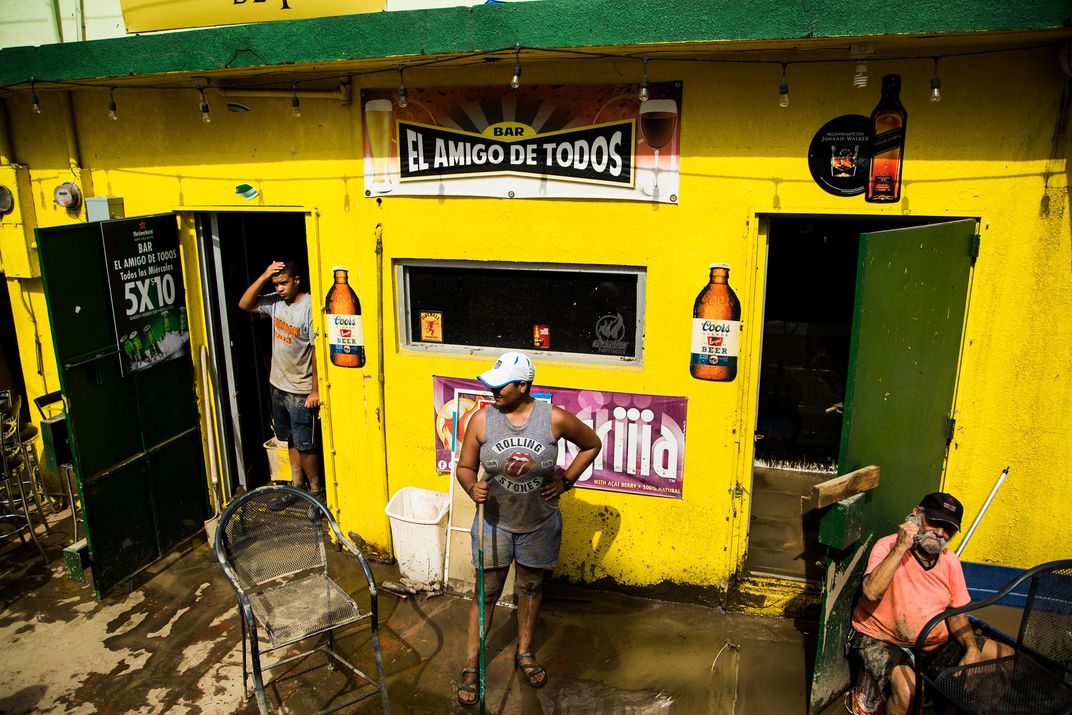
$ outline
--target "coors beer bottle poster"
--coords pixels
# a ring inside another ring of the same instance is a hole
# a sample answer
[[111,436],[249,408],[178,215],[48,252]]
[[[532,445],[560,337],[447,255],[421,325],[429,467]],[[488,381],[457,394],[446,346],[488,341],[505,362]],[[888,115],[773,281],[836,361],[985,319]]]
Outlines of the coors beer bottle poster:
[[709,282],[699,293],[694,303],[690,364],[690,372],[693,377],[704,380],[723,382],[731,382],[736,378],[739,344],[741,308],[739,300],[729,284],[730,264],[713,262],[710,266]]
[[157,364],[186,354],[189,337],[176,219],[172,213],[138,218],[105,221],[100,224],[115,327],[123,375],[146,369]]
[[354,368],[364,367],[365,356],[361,310],[359,299],[349,284],[349,267],[340,265],[332,268],[332,285],[326,296],[326,306],[327,334],[331,364],[341,367]]

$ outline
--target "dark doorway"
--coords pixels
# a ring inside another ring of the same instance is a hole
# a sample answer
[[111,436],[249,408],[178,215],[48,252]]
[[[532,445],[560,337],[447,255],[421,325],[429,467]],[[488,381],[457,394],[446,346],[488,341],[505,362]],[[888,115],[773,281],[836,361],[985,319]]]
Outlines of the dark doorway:
[[23,407],[18,418],[23,421],[30,421],[32,417],[28,407],[24,381],[15,329],[12,307],[5,274],[0,273],[0,284],[4,289],[0,291],[0,391],[10,390],[12,394],[20,396]]
[[822,553],[817,540],[817,527],[801,517],[801,499],[817,483],[836,476],[853,325],[860,237],[863,233],[924,224],[926,220],[839,218],[771,218],[768,227],[766,287],[748,551],[745,567],[749,574],[812,581],[820,578]]
[[270,482],[270,467],[264,443],[272,436],[268,384],[271,362],[271,331],[266,318],[245,312],[238,307],[239,299],[247,287],[275,260],[291,260],[297,263],[307,289],[309,285],[305,214],[296,212],[222,212],[198,215],[198,229],[203,265],[213,365],[215,371],[217,404],[223,438],[224,470],[232,494],[240,488],[251,489]]

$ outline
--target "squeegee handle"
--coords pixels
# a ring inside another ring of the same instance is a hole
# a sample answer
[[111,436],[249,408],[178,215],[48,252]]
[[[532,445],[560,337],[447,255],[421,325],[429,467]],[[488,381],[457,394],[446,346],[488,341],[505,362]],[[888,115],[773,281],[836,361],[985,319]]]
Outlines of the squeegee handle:
[[959,557],[969,542],[973,534],[995,497],[1003,483],[1009,472],[1010,468],[1008,465],[1001,473],[997,481],[970,527],[964,536],[955,553]]

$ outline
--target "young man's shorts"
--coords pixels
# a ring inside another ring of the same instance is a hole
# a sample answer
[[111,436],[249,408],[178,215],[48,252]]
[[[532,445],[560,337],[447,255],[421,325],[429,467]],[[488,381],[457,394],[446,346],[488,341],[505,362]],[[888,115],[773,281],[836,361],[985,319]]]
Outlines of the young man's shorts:
[[303,452],[315,449],[315,417],[313,411],[304,406],[307,396],[283,391],[271,385],[271,405],[275,436],[280,441],[285,441],[289,446]]
[[[898,665],[912,666],[910,655],[901,647],[869,636],[853,629],[850,634],[849,646],[859,654],[863,667],[870,674],[879,690],[888,694],[891,674],[894,667]],[[946,642],[932,650],[926,652],[923,657],[922,670],[930,677],[934,678],[943,670],[957,665],[965,653],[965,648],[959,640],[951,636]],[[987,639],[976,629],[974,633],[977,646],[980,650]]]
[[[526,533],[515,533],[500,529],[491,524],[485,523],[484,536],[484,569],[507,567],[514,561],[531,569],[549,569],[557,563],[562,533],[562,521],[560,513],[557,509],[534,531]],[[478,545],[477,517],[475,517],[471,528],[472,558],[473,567],[477,567]]]

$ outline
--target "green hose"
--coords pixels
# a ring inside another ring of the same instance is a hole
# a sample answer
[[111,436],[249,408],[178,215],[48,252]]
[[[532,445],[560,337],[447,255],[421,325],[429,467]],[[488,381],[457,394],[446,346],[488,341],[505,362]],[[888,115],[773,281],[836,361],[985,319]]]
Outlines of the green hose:
[[[478,677],[479,709],[480,715],[484,715],[485,711],[485,610],[484,551],[484,504],[480,503],[477,508],[478,516],[478,557],[477,561],[478,569],[477,575],[478,583],[479,654]],[[485,474],[482,464],[477,473],[477,482],[483,481]]]
[[[483,504],[478,504],[476,509],[477,513],[477,519],[480,523],[480,532],[477,538],[476,563],[477,593],[480,624],[480,664],[477,669],[480,691],[480,715],[483,715],[483,667],[483,638],[485,634],[483,630]],[[483,470],[481,466],[477,481],[483,476]]]

